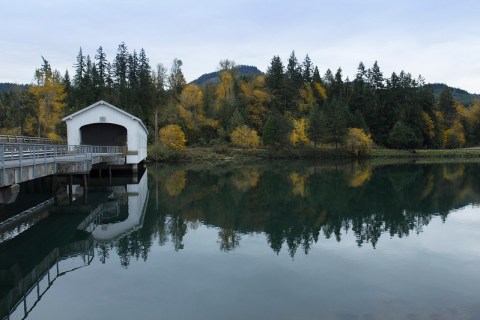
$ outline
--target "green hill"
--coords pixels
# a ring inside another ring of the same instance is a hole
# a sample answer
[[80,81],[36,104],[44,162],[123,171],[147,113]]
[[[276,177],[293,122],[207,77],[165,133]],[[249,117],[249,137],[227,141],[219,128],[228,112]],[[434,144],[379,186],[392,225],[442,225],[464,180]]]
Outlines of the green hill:
[[[264,73],[254,66],[240,65],[236,66],[237,74],[237,76],[242,77],[242,76],[247,77],[253,77],[261,75],[265,74]],[[215,83],[219,82],[219,75],[220,71],[217,71],[205,74],[204,74],[197,79],[191,82],[193,83],[201,86],[210,83]]]
[[18,88],[19,90],[23,90],[27,88],[27,85],[22,84],[6,83],[0,83],[0,93],[3,93],[8,92],[14,89]]
[[480,99],[480,95],[478,94],[472,94],[462,89],[447,86],[446,84],[440,83],[433,83],[432,85],[431,83],[435,97],[439,97],[442,90],[446,87],[448,87],[454,99],[455,100],[460,103],[466,106],[468,106],[472,104],[476,99]]

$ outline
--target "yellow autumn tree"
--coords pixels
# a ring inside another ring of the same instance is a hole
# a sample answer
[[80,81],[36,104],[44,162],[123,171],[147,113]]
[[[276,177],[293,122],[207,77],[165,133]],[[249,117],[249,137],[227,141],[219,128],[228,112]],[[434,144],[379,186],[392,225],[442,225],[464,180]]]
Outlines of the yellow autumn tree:
[[240,147],[247,148],[253,148],[258,146],[260,142],[260,139],[255,129],[250,129],[247,125],[242,125],[234,129],[230,136],[231,141],[233,145]]
[[310,145],[311,143],[310,139],[308,138],[307,131],[308,122],[305,118],[301,118],[299,119],[294,119],[292,120],[293,124],[293,128],[292,132],[290,136],[290,141],[294,146],[299,145]]
[[425,136],[426,136],[430,139],[433,139],[435,136],[435,125],[431,117],[425,112],[423,112],[422,115],[423,125],[422,129]]
[[199,135],[205,127],[210,127],[214,129],[206,131],[213,131],[219,126],[217,120],[206,118],[204,110],[204,95],[201,89],[196,84],[188,84],[182,91],[179,98],[179,103],[177,106],[178,115],[180,119],[184,121],[187,133],[191,138]]
[[299,99],[297,103],[297,107],[300,112],[304,113],[308,113],[313,107],[315,103],[314,94],[311,86],[310,83],[306,83],[299,91]]
[[271,96],[264,90],[265,84],[265,78],[262,76],[257,76],[253,82],[248,82],[242,81],[240,85],[241,93],[243,99],[246,103],[246,108],[248,115],[247,115],[249,120],[255,129],[261,130],[262,126],[265,121],[265,118],[268,113],[268,109],[267,106],[271,99]]
[[32,136],[45,137],[58,140],[61,138],[56,131],[56,127],[60,123],[66,105],[64,101],[66,96],[63,85],[61,83],[61,78],[60,74],[57,70],[52,71],[50,64],[42,56],[43,62],[43,66],[35,71],[35,83],[27,89],[33,98],[32,114],[28,115],[25,121],[25,133]]
[[217,110],[221,109],[228,103],[233,101],[234,97],[234,88],[233,90],[234,82],[234,78],[231,71],[225,70],[220,72],[219,76],[220,80],[219,84],[217,86],[215,94],[216,94],[216,103],[215,105]]
[[168,148],[177,151],[181,151],[185,149],[186,140],[185,135],[179,125],[168,125],[162,128],[161,127],[159,134],[160,142]]
[[356,128],[349,128],[347,133],[346,142],[345,142],[347,147],[353,155],[358,156],[366,156],[371,154],[373,142],[370,136],[366,134],[362,129]]
[[327,99],[327,90],[320,83],[316,82],[313,85],[313,93],[319,104],[320,104],[326,101]]
[[462,147],[465,143],[465,136],[463,127],[460,121],[458,119],[453,122],[453,123],[452,127],[444,131],[444,135],[445,147],[448,148],[457,148]]
[[191,84],[185,87],[182,91],[179,98],[180,102],[177,106],[178,113],[180,118],[184,121],[187,128],[191,130],[197,127],[204,113],[203,108],[203,92],[197,85]]

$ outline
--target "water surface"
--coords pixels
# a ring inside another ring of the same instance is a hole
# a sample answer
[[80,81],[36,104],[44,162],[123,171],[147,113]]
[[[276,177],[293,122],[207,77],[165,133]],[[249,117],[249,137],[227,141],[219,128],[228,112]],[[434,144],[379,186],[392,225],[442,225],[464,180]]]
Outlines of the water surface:
[[[52,258],[65,272],[57,277],[28,314],[28,319],[219,319],[480,319],[479,287],[480,283],[480,197],[479,164],[398,165],[374,166],[368,163],[324,163],[277,161],[252,164],[169,166],[150,167],[138,181],[88,188],[88,212],[84,212],[85,204],[57,206],[51,215],[16,237],[0,244],[0,256],[6,257],[19,250],[37,252],[31,259],[17,252],[6,267],[25,275],[57,247],[58,255]],[[96,210],[100,216],[95,219],[90,213]],[[84,231],[75,230],[82,223]]]

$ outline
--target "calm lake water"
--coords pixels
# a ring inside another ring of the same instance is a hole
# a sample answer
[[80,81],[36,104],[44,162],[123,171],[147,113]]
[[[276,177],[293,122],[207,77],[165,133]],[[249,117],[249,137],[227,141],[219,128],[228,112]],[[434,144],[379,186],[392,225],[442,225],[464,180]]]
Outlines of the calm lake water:
[[[429,165],[411,164],[374,166],[369,163],[334,163],[275,161],[252,164],[196,165],[149,167],[139,178],[90,178],[86,200],[81,181],[74,181],[72,203],[59,191],[56,206],[45,203],[51,198],[52,180],[24,186],[15,203],[0,208],[0,213],[4,218],[39,203],[44,203],[46,208],[28,216],[16,227],[0,225],[0,319],[9,312],[11,319],[22,319],[26,310],[29,319],[480,319],[480,164],[447,164]],[[56,189],[67,191],[68,187],[60,181],[55,184]]]

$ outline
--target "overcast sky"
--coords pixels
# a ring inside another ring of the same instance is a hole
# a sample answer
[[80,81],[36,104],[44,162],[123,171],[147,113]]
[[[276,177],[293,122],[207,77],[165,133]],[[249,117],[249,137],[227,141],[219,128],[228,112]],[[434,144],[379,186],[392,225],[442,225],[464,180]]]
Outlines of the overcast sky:
[[142,0],[83,1],[45,0],[1,0],[0,33],[0,82],[32,83],[34,71],[41,63],[42,55],[63,74],[66,69],[72,70],[79,48],[93,57],[100,44],[106,52],[109,61],[113,60],[119,43],[125,42],[130,52],[144,48],[152,66],[161,63],[169,68],[173,59],[178,58],[183,61],[183,72],[189,82],[203,74],[216,70],[219,60],[228,58],[239,64],[254,65],[265,72],[274,55],[279,55],[285,62],[293,49],[301,62],[307,53],[323,74],[329,68],[333,71],[342,66],[344,76],[352,78],[360,60],[369,68],[376,59],[385,76],[389,77],[393,71],[405,70],[416,77],[420,74],[429,82],[442,82],[480,94],[480,2],[473,0],[444,1],[440,0],[332,0],[302,1],[264,0],[175,0],[153,1]]

